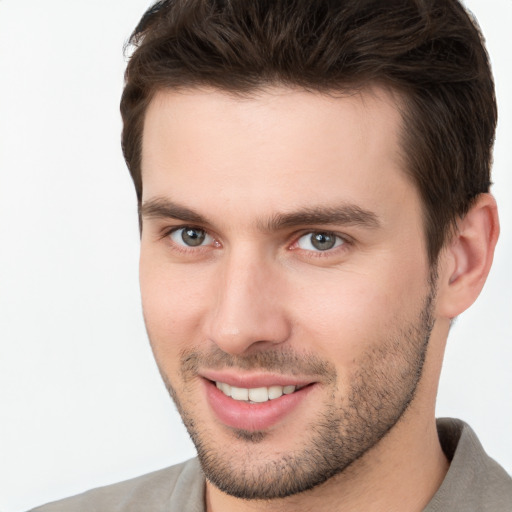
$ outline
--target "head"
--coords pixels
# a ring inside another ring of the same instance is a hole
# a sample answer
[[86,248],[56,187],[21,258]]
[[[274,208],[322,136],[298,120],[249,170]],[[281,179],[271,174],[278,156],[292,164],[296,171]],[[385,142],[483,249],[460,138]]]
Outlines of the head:
[[159,2],[146,13],[131,38],[135,50],[128,65],[121,107],[124,122],[123,149],[136,188],[142,227],[141,286],[146,325],[160,371],[197,446],[205,474],[215,486],[233,496],[264,499],[281,498],[316,487],[353,466],[401,425],[418,428],[433,412],[442,349],[453,307],[454,291],[465,269],[487,259],[470,252],[471,234],[489,215],[467,215],[487,192],[496,114],[492,79],[479,31],[458,2],[385,1],[341,2],[272,1],[266,2],[188,0]]

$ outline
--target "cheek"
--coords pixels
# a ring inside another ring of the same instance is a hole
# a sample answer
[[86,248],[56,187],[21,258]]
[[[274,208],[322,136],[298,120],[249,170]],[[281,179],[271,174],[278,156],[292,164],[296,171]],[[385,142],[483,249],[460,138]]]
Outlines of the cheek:
[[325,276],[319,280],[317,275],[314,289],[305,285],[301,287],[301,293],[295,294],[296,323],[300,326],[301,337],[305,343],[315,344],[315,350],[327,358],[346,368],[351,368],[371,346],[382,343],[398,334],[407,323],[416,321],[427,292],[423,271],[402,267],[399,272],[381,266],[380,271],[362,274],[354,272],[342,272]]
[[151,258],[142,251],[140,263],[140,283],[142,303],[146,326],[152,347],[158,359],[166,358],[167,355],[176,355],[191,344],[195,343],[206,306],[205,301],[208,296],[207,287],[207,281],[199,274],[186,266],[177,266]]

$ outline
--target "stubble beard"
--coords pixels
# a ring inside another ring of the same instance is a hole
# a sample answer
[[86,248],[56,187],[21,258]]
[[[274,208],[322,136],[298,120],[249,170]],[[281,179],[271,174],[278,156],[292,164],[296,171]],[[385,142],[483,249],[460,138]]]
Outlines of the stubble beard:
[[232,430],[232,435],[246,446],[243,452],[216,442],[215,434],[197,421],[193,402],[179,396],[163,372],[162,376],[169,392],[196,447],[203,471],[208,481],[222,491],[234,497],[251,500],[269,500],[288,497],[311,489],[342,472],[378,443],[398,422],[413,400],[421,377],[433,323],[433,311],[435,296],[435,285],[431,282],[430,291],[424,301],[423,308],[415,321],[401,327],[394,335],[371,346],[358,361],[358,369],[351,380],[348,393],[340,399],[336,399],[337,375],[333,365],[312,355],[306,356],[288,352],[268,351],[245,357],[231,356],[213,348],[209,353],[190,352],[184,353],[181,362],[181,374],[184,384],[196,377],[195,371],[203,363],[220,367],[232,366],[241,369],[256,368],[269,371],[278,369],[290,373],[305,373],[321,375],[324,382],[328,382],[332,392],[326,402],[322,413],[303,425],[303,431],[309,434],[298,450],[288,452],[270,460],[265,456],[264,443],[271,433],[259,431]]

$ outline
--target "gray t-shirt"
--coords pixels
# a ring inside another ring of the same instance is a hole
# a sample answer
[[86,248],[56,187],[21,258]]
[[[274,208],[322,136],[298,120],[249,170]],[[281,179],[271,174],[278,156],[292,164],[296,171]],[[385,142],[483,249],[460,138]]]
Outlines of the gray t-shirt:
[[[486,454],[472,429],[462,421],[451,419],[442,419],[437,422],[439,436],[444,452],[451,462],[449,470],[441,486],[423,512],[512,512],[512,479],[497,463]],[[92,490],[80,495],[49,504],[33,510],[32,512],[205,512],[204,500],[205,480],[197,459],[192,459],[184,463],[120,483]]]

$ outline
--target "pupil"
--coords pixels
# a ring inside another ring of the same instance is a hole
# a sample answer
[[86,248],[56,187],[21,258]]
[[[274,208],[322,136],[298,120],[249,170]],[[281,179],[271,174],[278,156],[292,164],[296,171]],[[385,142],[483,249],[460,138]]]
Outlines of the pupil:
[[336,241],[335,237],[327,233],[316,233],[311,236],[311,243],[316,249],[324,251],[330,249],[334,247]]
[[205,238],[205,233],[203,230],[190,228],[185,228],[182,232],[181,236],[183,241],[186,245],[193,246],[198,246],[202,244]]

